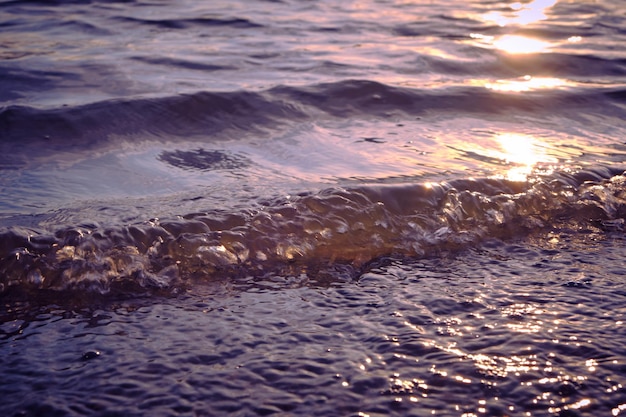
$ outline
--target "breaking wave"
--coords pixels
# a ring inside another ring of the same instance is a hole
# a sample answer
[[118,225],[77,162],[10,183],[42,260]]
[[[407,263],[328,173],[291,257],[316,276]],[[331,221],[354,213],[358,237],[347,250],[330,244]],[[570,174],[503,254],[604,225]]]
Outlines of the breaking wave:
[[96,224],[79,225],[50,232],[20,227],[7,228],[0,234],[0,292],[7,295],[42,291],[78,291],[98,294],[155,291],[177,291],[198,281],[280,272],[287,275],[318,274],[337,265],[347,265],[357,269],[373,260],[386,256],[426,257],[443,252],[463,250],[486,239],[512,239],[555,227],[595,227],[609,231],[622,229],[626,213],[626,179],[618,169],[599,168],[575,173],[558,173],[536,178],[530,182],[517,182],[499,179],[461,179],[437,184],[365,185],[352,188],[330,188],[321,192],[257,201],[246,210],[200,212],[169,219],[156,219],[121,227],[102,227]]

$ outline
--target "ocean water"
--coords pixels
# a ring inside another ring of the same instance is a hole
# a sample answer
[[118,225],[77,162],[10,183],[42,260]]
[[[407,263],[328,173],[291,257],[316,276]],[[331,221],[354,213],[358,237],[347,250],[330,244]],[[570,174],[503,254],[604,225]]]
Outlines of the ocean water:
[[104,1],[0,1],[0,416],[311,416],[626,416],[626,235],[626,3],[606,0],[462,1],[396,0]]

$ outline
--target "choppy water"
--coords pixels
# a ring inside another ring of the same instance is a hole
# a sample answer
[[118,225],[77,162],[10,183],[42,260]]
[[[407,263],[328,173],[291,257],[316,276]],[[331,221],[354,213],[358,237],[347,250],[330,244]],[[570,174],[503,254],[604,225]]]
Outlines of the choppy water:
[[284,415],[617,416],[626,413],[625,298],[626,140],[626,6],[620,2],[536,0],[532,2],[332,1],[159,2],[35,1],[0,1],[0,410],[2,415]]

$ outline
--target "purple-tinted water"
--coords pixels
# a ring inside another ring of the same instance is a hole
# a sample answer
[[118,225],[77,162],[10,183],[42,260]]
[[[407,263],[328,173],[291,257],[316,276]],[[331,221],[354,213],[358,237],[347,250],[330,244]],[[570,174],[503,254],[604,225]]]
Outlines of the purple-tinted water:
[[530,416],[620,415],[626,412],[624,338],[625,181],[626,7],[615,1],[460,2],[386,1],[122,2],[0,1],[0,414],[9,416],[148,415],[373,415]]

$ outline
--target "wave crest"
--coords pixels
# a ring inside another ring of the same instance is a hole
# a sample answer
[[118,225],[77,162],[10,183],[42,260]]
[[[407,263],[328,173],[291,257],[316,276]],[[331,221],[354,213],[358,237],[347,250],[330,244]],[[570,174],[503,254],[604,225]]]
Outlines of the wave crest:
[[377,258],[389,255],[421,257],[449,251],[462,250],[485,239],[505,239],[522,237],[529,233],[562,224],[584,224],[609,230],[621,229],[626,215],[626,178],[617,170],[599,169],[572,174],[556,174],[529,184],[495,179],[470,180],[466,179],[437,184],[384,185],[328,189],[319,193],[305,193],[297,196],[261,201],[249,209],[238,212],[220,212],[194,213],[175,219],[153,219],[142,224],[106,229],[95,225],[60,229],[53,234],[25,228],[6,228],[0,239],[0,293],[47,290],[110,293],[179,289],[198,281],[263,274],[272,271],[285,271],[291,274],[305,274],[338,264],[350,264],[357,267]]

